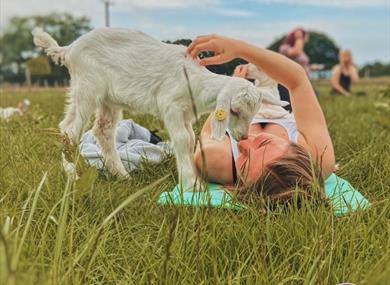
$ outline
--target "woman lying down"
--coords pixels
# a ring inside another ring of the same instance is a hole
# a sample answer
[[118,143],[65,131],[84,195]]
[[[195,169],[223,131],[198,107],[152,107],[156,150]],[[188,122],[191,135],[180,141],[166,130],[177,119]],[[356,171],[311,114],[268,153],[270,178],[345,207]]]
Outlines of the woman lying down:
[[[293,198],[296,186],[301,190],[303,195],[311,196],[311,186],[318,180],[321,184],[335,169],[335,157],[332,143],[324,116],[309,80],[303,68],[291,60],[274,52],[254,46],[238,40],[215,35],[199,37],[195,39],[188,49],[188,54],[195,59],[200,52],[207,51],[215,52],[216,56],[200,60],[200,64],[204,65],[224,63],[235,58],[241,58],[253,64],[271,78],[289,89],[293,114],[286,113],[278,118],[265,118],[258,115],[254,118],[250,127],[247,139],[237,142],[230,136],[228,131],[224,140],[219,142],[210,139],[211,130],[210,121],[211,115],[204,125],[200,135],[203,143],[204,162],[199,147],[195,153],[195,161],[198,171],[204,174],[209,181],[225,185],[241,185],[238,189],[238,197],[249,189],[271,200],[280,201],[287,201]],[[247,77],[247,71],[244,66],[235,71],[237,76]]]
[[[346,181],[333,174],[335,167],[335,155],[324,115],[308,78],[303,68],[291,60],[274,52],[254,46],[245,42],[216,35],[196,37],[186,52],[195,59],[201,51],[213,51],[215,56],[198,60],[201,65],[221,64],[237,58],[241,58],[251,63],[248,67],[238,67],[235,72],[236,76],[246,77],[258,79],[256,84],[261,87],[267,86],[277,92],[277,82],[289,89],[292,110],[291,114],[282,110],[275,110],[275,106],[262,106],[252,122],[247,139],[237,142],[230,135],[228,130],[223,141],[210,140],[211,129],[210,120],[213,114],[208,119],[201,130],[202,150],[198,146],[195,152],[195,163],[198,170],[208,181],[228,186],[235,185],[234,189],[240,202],[253,195],[275,203],[285,203],[290,201],[296,196],[310,198],[317,195],[328,199],[336,216],[342,215],[352,210],[369,207],[369,202]],[[177,204],[192,204],[191,199],[184,200],[177,195],[164,195],[159,202],[164,204],[171,200]],[[322,187],[312,187],[318,184]]]
[[[207,181],[225,186],[238,192],[238,197],[245,197],[249,194],[258,195],[275,202],[287,202],[293,198],[298,187],[301,195],[310,198],[313,194],[312,183],[323,183],[335,170],[335,159],[333,147],[324,115],[315,95],[309,80],[303,68],[291,60],[274,52],[254,46],[245,42],[216,35],[199,37],[194,40],[187,50],[189,56],[197,60],[199,52],[210,51],[214,52],[215,56],[199,60],[200,65],[221,64],[240,57],[259,69],[263,77],[258,84],[261,88],[264,81],[271,89],[279,83],[289,88],[293,113],[289,113],[281,108],[277,110],[267,110],[267,106],[263,105],[253,120],[248,133],[248,138],[238,142],[234,140],[228,129],[224,140],[218,141],[210,139],[212,113],[201,129],[202,151],[198,145],[194,155],[195,164],[198,171]],[[150,147],[162,155],[168,149],[166,145],[151,147],[149,143],[150,135],[146,129],[143,139],[146,145],[145,151]],[[239,66],[235,71],[235,76],[248,77],[253,78],[253,69],[250,73],[247,66]],[[121,154],[122,160],[130,156]],[[117,142],[120,135],[120,130],[117,135]],[[156,162],[162,157],[158,155]],[[82,146],[81,153],[85,152]]]

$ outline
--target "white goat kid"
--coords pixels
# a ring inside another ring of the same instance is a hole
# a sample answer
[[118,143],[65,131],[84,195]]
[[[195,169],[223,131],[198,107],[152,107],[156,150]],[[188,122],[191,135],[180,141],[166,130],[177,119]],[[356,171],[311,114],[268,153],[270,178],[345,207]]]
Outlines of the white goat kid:
[[[59,126],[62,132],[68,135],[73,142],[77,143],[84,126],[92,114],[96,111],[93,132],[102,149],[106,167],[111,173],[126,176],[128,175],[115,148],[115,128],[124,107],[133,113],[149,113],[162,119],[168,132],[174,147],[180,181],[186,185],[194,185],[197,178],[192,158],[195,140],[192,123],[195,119],[194,105],[198,115],[216,110],[212,125],[214,139],[222,140],[228,127],[232,130],[232,134],[236,139],[240,139],[247,134],[250,122],[260,106],[262,100],[279,105],[284,104],[256,88],[248,80],[213,74],[185,55],[186,47],[163,43],[141,32],[118,28],[99,28],[85,34],[68,46],[60,47],[52,37],[40,29],[34,29],[33,34],[35,44],[43,49],[56,62],[66,66],[69,70],[71,81],[68,104],[65,111],[65,117]],[[185,76],[184,69],[187,71],[189,81]]]

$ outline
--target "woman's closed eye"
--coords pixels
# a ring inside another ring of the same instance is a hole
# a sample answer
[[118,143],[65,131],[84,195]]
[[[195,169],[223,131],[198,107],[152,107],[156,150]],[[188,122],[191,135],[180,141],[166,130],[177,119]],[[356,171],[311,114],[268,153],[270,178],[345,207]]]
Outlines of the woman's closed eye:
[[271,142],[271,139],[267,139],[262,141],[260,141],[257,145],[256,143],[256,148],[260,148],[267,145]]

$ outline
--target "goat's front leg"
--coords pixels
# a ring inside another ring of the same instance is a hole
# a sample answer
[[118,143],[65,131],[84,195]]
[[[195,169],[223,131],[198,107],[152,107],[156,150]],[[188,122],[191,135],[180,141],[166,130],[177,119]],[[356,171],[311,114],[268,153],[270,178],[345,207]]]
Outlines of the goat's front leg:
[[195,144],[195,134],[193,130],[191,122],[186,122],[185,125],[188,132],[190,138],[189,143],[189,149],[191,153],[193,153],[195,149],[194,150]]
[[184,121],[184,115],[175,113],[177,114],[169,113],[165,118],[164,122],[167,129],[169,133],[174,148],[178,172],[179,178],[179,182],[185,190],[192,190],[199,191],[201,185],[199,179],[196,174],[195,167],[193,161],[194,134],[188,130],[189,125]]

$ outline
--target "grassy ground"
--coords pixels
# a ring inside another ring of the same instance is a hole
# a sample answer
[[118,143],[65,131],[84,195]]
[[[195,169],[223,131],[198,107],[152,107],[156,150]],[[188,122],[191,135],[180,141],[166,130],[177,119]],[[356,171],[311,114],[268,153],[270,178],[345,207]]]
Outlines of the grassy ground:
[[[14,105],[24,97],[32,101],[32,110],[27,116],[7,122],[0,122],[0,229],[2,233],[0,243],[0,284],[263,284],[335,284],[348,281],[358,284],[390,284],[390,115],[389,80],[365,82],[355,89],[367,91],[368,96],[347,98],[331,97],[327,83],[320,83],[321,101],[335,146],[337,161],[340,165],[338,174],[349,181],[373,203],[371,209],[339,218],[334,217],[330,209],[323,205],[307,205],[302,208],[261,213],[254,207],[238,212],[227,210],[159,207],[156,202],[160,192],[170,190],[177,183],[174,159],[170,158],[158,165],[146,165],[135,174],[131,182],[108,177],[97,177],[92,170],[75,184],[69,182],[61,170],[60,157],[61,147],[51,129],[56,127],[62,116],[65,91],[59,90],[22,91],[2,90],[0,106]],[[150,128],[162,128],[161,123],[149,116],[138,116],[134,120]]]

